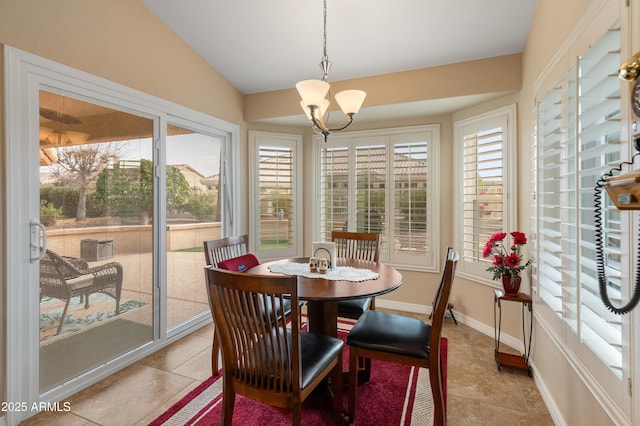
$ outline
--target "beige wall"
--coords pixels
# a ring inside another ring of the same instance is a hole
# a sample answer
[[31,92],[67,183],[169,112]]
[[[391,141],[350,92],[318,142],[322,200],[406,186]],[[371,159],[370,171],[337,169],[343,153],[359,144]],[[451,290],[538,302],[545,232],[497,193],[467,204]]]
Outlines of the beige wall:
[[[50,0],[0,0],[0,43],[12,46],[240,125],[240,170],[248,170],[246,139],[247,129],[302,134],[305,146],[309,146],[312,134],[309,128],[290,128],[259,123],[261,119],[298,114],[298,98],[294,89],[251,95],[245,98],[164,26],[138,2],[127,0],[96,1]],[[517,102],[519,146],[518,152],[519,224],[521,230],[531,230],[529,217],[531,124],[533,120],[532,84],[590,4],[592,0],[539,0],[539,5],[524,55],[515,55],[336,83],[334,87],[361,87],[369,92],[367,105],[371,106],[480,93],[522,91],[452,114],[370,123],[355,123],[352,129],[357,130],[438,123],[441,127],[441,254],[448,245],[453,245],[453,121]],[[611,423],[573,373],[552,340],[537,326],[534,353],[536,373],[553,396],[562,415],[573,424],[604,424]],[[457,278],[451,300],[461,315],[492,330],[493,324],[493,287]],[[403,271],[405,282],[402,288],[380,299],[410,304],[430,304],[439,278],[438,274]],[[4,383],[6,317],[1,316],[0,323],[0,383]],[[519,312],[508,309],[504,331],[519,338]],[[6,204],[4,188],[0,186],[0,241],[4,241]],[[311,180],[308,174],[303,180],[306,207],[312,202]],[[248,223],[247,199],[242,199],[240,224]],[[247,174],[240,173],[239,194],[247,194]],[[0,304],[4,306],[7,282],[3,274],[0,284]],[[303,244],[310,250],[312,235],[307,225]],[[305,151],[304,170],[312,170],[310,153]],[[0,249],[0,270],[4,271],[5,249],[4,244]],[[0,135],[0,159],[4,159],[4,130]],[[0,103],[0,130],[3,130],[4,105]],[[4,167],[0,161],[0,174],[4,183]],[[0,398],[6,390],[1,386]]]
[[[521,86],[521,54],[513,54],[504,56],[403,72],[382,75],[332,83],[332,91],[336,92],[356,87],[367,92],[366,107],[370,107],[470,95],[505,92],[519,90]],[[299,96],[296,90],[292,89],[254,94],[246,96],[245,119],[250,122],[273,117],[300,115]],[[375,127],[381,127],[378,122]]]

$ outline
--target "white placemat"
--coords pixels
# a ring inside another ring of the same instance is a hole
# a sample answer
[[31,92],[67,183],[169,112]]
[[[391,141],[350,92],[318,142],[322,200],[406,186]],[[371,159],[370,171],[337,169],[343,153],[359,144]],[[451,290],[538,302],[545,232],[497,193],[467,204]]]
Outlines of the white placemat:
[[297,275],[309,278],[320,278],[330,280],[340,280],[357,282],[375,279],[379,279],[380,275],[368,269],[361,269],[345,266],[338,266],[328,271],[324,274],[309,271],[309,263],[284,263],[282,264],[276,264],[269,266],[270,271],[274,273],[278,273],[286,275]]

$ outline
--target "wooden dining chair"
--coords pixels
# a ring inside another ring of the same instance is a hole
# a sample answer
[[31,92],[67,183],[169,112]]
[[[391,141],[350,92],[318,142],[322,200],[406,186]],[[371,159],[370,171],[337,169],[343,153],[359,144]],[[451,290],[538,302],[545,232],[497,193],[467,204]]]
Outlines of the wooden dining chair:
[[[331,240],[336,243],[336,257],[349,258],[377,262],[379,261],[380,239],[380,234],[376,233],[353,232],[339,231],[332,231]],[[338,316],[344,318],[357,319],[366,311],[370,309],[375,309],[375,297],[360,298],[340,301],[338,303]]]
[[355,413],[357,397],[357,372],[356,364],[359,357],[420,367],[428,368],[433,399],[435,424],[441,426],[446,424],[446,409],[444,401],[442,378],[442,367],[440,347],[442,327],[459,256],[453,249],[449,247],[440,284],[438,288],[430,324],[418,319],[381,311],[368,311],[362,315],[347,337],[347,344],[349,348],[349,419],[353,421]]
[[[217,268],[224,262],[245,255],[249,254],[248,234],[233,236],[217,239],[203,241],[206,265],[210,265]],[[220,353],[220,349],[218,335],[214,329],[211,359],[212,373],[214,376],[218,374],[219,369],[218,360]]]
[[248,234],[233,236],[217,239],[203,241],[204,247],[206,265],[210,265],[215,267],[219,267],[219,263],[229,259],[238,257],[249,253]]
[[[226,269],[241,272],[245,272],[258,264],[257,258],[249,252],[248,235],[243,235],[233,236],[212,240],[207,240],[203,242],[204,246],[205,258],[206,264],[217,268]],[[220,345],[218,335],[214,329],[213,341],[211,358],[212,372],[214,376],[218,374],[219,369],[218,362],[220,351]],[[291,310],[291,302],[287,299],[283,308],[286,316]]]
[[[341,425],[344,420],[343,404],[342,351],[345,343],[339,339],[315,333],[300,331],[301,317],[298,294],[298,280],[297,276],[261,275],[247,274],[207,267],[205,269],[209,299],[219,333],[223,358],[223,400],[221,425],[231,425],[236,394],[274,406],[293,410],[293,425],[301,425],[301,404],[325,378],[331,377],[335,423]],[[290,325],[285,318],[284,302],[287,298],[291,300]],[[265,307],[271,316],[262,315]]]

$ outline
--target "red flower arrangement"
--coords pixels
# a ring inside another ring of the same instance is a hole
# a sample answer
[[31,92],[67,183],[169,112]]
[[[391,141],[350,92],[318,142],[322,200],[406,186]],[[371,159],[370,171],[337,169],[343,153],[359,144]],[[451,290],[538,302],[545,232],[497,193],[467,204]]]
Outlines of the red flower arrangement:
[[525,233],[515,231],[510,233],[513,241],[508,252],[505,247],[505,239],[507,235],[506,231],[494,234],[485,245],[483,252],[485,258],[492,256],[492,264],[487,270],[493,274],[492,279],[497,280],[501,279],[503,275],[509,274],[512,282],[521,271],[531,264],[531,260],[524,262],[521,253],[521,247],[527,243],[527,239]]

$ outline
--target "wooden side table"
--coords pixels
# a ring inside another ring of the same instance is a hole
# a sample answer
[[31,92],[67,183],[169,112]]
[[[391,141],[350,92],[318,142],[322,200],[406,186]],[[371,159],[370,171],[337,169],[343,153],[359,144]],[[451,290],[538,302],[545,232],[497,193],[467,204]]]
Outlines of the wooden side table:
[[[498,370],[501,371],[502,366],[518,369],[527,370],[528,375],[532,377],[532,372],[528,363],[530,354],[532,335],[532,300],[530,296],[524,293],[519,293],[516,295],[507,295],[502,289],[495,290],[494,303],[494,326],[495,348],[495,358]],[[502,307],[502,301],[516,302],[521,304],[522,312],[522,326],[524,349],[524,355],[516,355],[500,351],[500,346]],[[528,310],[529,328],[528,333],[526,333],[525,320],[525,315]]]

